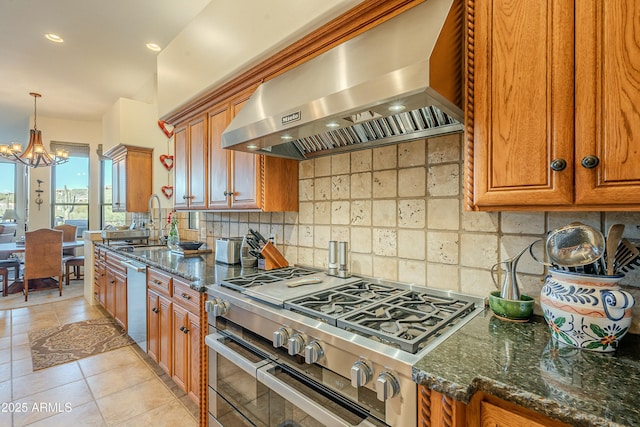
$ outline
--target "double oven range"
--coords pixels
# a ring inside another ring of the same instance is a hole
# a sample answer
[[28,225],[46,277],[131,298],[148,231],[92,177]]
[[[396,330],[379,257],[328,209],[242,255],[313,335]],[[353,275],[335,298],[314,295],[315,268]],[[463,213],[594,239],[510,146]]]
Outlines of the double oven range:
[[209,425],[304,426],[415,426],[417,422],[417,385],[412,380],[412,366],[440,342],[484,308],[484,299],[418,286],[361,277],[337,278],[309,268],[289,267],[226,279],[208,289],[209,334],[205,337],[209,352]]

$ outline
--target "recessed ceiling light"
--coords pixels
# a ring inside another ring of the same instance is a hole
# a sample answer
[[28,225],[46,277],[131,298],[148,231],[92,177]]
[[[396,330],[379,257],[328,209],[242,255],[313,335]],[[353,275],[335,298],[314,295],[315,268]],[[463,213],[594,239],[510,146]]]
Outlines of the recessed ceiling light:
[[253,144],[249,144],[248,146],[247,144],[247,148],[251,150],[257,150],[258,148],[258,146]]
[[47,39],[53,42],[58,43],[63,43],[64,41],[62,37],[56,34],[52,33],[46,33],[45,36]]
[[285,134],[280,136],[281,140],[291,140],[294,138],[291,135]]
[[404,105],[400,104],[395,104],[388,107],[389,111],[394,112],[399,112],[405,110],[406,107]]
[[325,126],[329,128],[336,128],[340,127],[340,124],[336,122],[329,122],[328,124],[327,122]]
[[154,43],[147,43],[146,46],[149,49],[153,51],[160,51],[161,49],[162,48],[158,45]]

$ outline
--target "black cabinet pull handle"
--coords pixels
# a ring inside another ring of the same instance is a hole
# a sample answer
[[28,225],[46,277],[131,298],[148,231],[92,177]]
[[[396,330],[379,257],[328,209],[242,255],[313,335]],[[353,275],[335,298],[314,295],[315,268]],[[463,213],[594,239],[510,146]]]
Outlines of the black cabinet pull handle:
[[581,164],[584,168],[591,169],[595,168],[599,163],[599,161],[598,157],[591,155],[587,156],[586,156],[582,159]]
[[191,296],[185,293],[181,293],[183,294],[181,296],[185,299],[190,300],[191,298]]
[[553,171],[561,171],[565,169],[567,165],[567,163],[564,159],[560,158],[556,159],[555,159],[551,162],[550,166]]
[[154,313],[158,313],[159,311],[157,307],[153,307],[152,310]]

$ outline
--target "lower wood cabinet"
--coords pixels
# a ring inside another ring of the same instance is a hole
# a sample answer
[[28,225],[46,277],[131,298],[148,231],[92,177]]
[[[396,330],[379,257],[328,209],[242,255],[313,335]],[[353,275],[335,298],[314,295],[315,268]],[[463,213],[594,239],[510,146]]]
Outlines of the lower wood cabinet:
[[172,375],[172,310],[173,306],[170,299],[148,288],[147,293],[147,325],[148,329],[147,336],[147,353],[168,375]]
[[189,282],[178,277],[169,275],[153,268],[147,268],[147,319],[148,324],[147,343],[147,353],[195,403],[201,404],[201,391],[203,363],[201,352],[202,346],[201,342],[203,338],[202,333],[200,311],[203,300],[202,294],[192,289]]
[[497,427],[569,427],[569,425],[552,419],[533,411],[483,392],[475,393],[468,405],[450,398],[420,384],[418,396],[418,426],[423,427],[484,427],[488,426]]
[[127,277],[120,273],[116,272],[112,275],[115,280],[115,293],[114,297],[115,301],[114,314],[114,319],[126,330],[128,330],[127,315]]

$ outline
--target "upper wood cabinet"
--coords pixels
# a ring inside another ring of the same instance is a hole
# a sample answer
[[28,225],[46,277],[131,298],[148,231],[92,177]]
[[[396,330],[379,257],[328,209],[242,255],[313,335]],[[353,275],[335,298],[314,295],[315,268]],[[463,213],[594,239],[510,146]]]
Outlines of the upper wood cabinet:
[[210,171],[209,194],[209,208],[229,210],[259,209],[263,211],[298,211],[298,161],[283,159],[230,150],[222,149],[222,133],[250,97],[252,91],[246,91],[212,108],[209,112]]
[[152,193],[152,163],[153,149],[149,148],[124,145],[120,144],[114,147],[104,154],[112,160],[112,211],[117,212],[148,212],[147,202]]
[[640,70],[637,59],[640,55],[640,30],[633,20],[640,12],[640,3],[630,0],[611,2],[603,0],[557,0],[517,2],[510,0],[496,0],[486,2],[468,1],[468,15],[466,138],[466,165],[465,200],[468,208],[479,210],[587,210],[640,209],[640,112],[636,100],[640,99]]
[[207,205],[207,174],[207,115],[201,115],[175,128],[174,137],[174,208],[179,209],[205,209]]
[[[276,211],[298,211],[298,161],[271,157],[223,149],[221,143],[221,136],[226,127],[251,95],[251,91],[246,91],[210,108],[206,114],[176,127],[175,133],[174,192],[175,197],[174,205],[176,209],[247,210]],[[204,191],[206,197],[202,197],[194,193],[194,188]],[[198,151],[194,147],[194,139],[198,141]],[[186,195],[187,199],[182,199],[182,194]],[[206,201],[204,206],[200,200]]]

